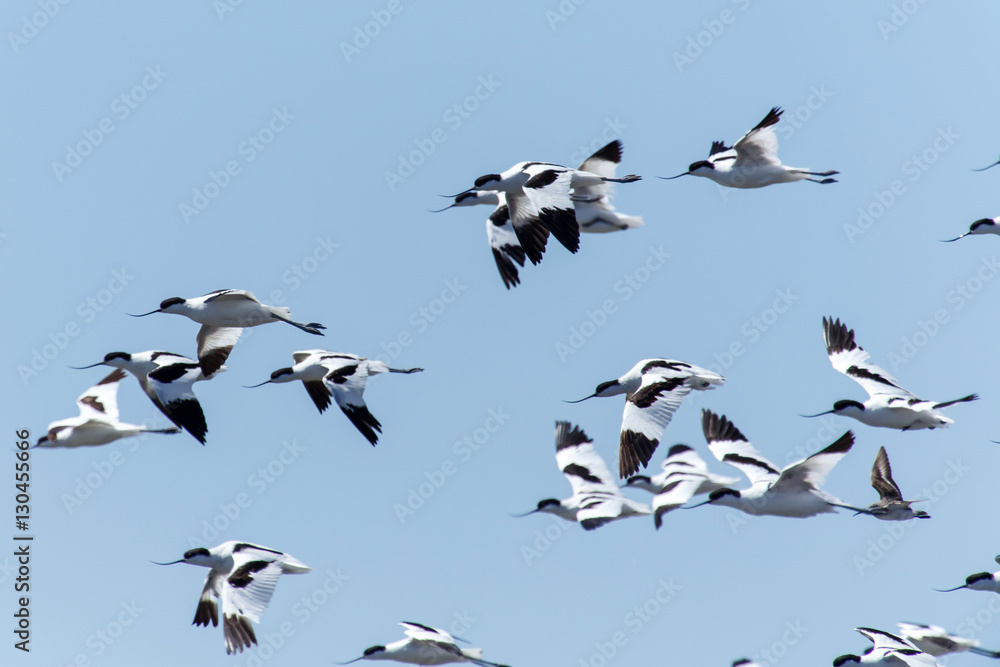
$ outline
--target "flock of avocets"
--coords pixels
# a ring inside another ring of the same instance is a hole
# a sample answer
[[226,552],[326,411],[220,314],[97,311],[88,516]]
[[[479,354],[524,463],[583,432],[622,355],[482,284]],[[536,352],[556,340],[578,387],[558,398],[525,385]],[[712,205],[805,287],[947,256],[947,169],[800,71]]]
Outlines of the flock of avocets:
[[[546,498],[525,515],[547,512],[591,530],[618,519],[651,515],[658,530],[668,512],[686,505],[695,496],[708,495],[701,504],[723,505],[749,514],[803,518],[843,508],[886,521],[930,518],[926,512],[914,509],[895,482],[886,450],[880,447],[871,470],[871,483],[880,499],[864,507],[851,505],[821,489],[825,478],[855,442],[851,430],[817,453],[781,469],[760,454],[728,417],[703,409],[702,429],[711,454],[747,477],[748,487],[736,489],[740,479],[713,473],[695,450],[683,444],[671,447],[657,476],[636,474],[649,463],[674,413],[691,390],[708,391],[727,382],[721,375],[680,360],[644,359],[619,378],[600,383],[592,394],[574,403],[597,397],[626,396],[619,443],[619,476],[627,482],[622,486],[654,494],[650,505],[626,497],[584,431],[566,421],[555,422],[556,463],[570,483],[572,495],[565,499]],[[281,321],[313,335],[323,335],[323,324],[294,322],[288,308],[264,305],[249,291],[226,289],[195,298],[168,298],[150,313],[180,314],[201,325],[196,337],[197,360],[164,351],[112,352],[96,363],[116,369],[77,398],[80,416],[52,422],[36,447],[63,448],[100,445],[143,433],[179,433],[182,428],[204,445],[209,427],[192,387],[226,370],[225,363],[244,328]],[[550,233],[572,253],[579,249],[580,232],[607,232],[641,227],[643,218],[619,214],[610,203],[609,183],[635,182],[640,176],[614,177],[623,150],[616,139],[573,169],[549,163],[522,162],[501,173],[481,176],[447,208],[486,204],[496,207],[487,222],[487,235],[500,276],[508,289],[520,283],[518,267],[540,263]],[[220,605],[227,653],[241,652],[257,643],[251,621],[258,624],[281,574],[305,574],[311,569],[287,553],[231,540],[213,548],[190,549],[178,562],[209,568],[193,624],[218,626]],[[947,427],[952,421],[942,409],[979,398],[974,394],[947,401],[923,400],[906,390],[855,342],[855,332],[837,319],[822,319],[827,354],[834,369],[856,381],[868,395],[868,400],[839,399],[827,413],[850,417],[866,425],[904,431]],[[368,377],[380,373],[416,373],[420,368],[399,369],[357,355],[314,349],[293,352],[294,365],[274,371],[263,384],[301,381],[321,414],[334,402],[372,446],[376,444],[382,427],[362,398]],[[708,159],[695,162],[682,175],[704,176],[726,187],[753,188],[802,180],[830,184],[836,171],[815,172],[780,164],[774,127],[782,113],[777,107],[731,147],[714,141]],[[899,636],[871,628],[856,628],[874,644],[865,654],[839,656],[833,666],[849,663],[936,666],[935,656],[965,651],[1000,659],[1000,652],[979,648],[978,641],[955,636],[936,626],[901,623]],[[353,661],[386,659],[424,665],[468,661],[484,667],[503,667],[483,659],[482,649],[459,648],[458,639],[441,629],[404,621],[405,639],[369,648]],[[126,371],[135,376],[144,393],[176,427],[155,429],[120,421],[116,393]],[[1000,572],[971,574],[958,588],[1000,593]],[[975,221],[963,236],[1000,232],[1000,217]],[[733,667],[754,664],[740,659]]]

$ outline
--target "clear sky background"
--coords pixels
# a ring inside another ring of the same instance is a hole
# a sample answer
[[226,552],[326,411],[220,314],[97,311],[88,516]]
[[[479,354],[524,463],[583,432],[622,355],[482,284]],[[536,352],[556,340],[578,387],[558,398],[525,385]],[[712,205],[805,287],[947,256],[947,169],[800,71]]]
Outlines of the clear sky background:
[[[412,620],[452,630],[509,666],[717,665],[750,655],[769,665],[827,665],[839,654],[867,649],[855,625],[893,630],[900,620],[939,624],[1000,649],[1000,596],[975,592],[936,593],[994,565],[1000,395],[997,388],[998,239],[975,237],[944,245],[978,218],[996,216],[1000,169],[974,174],[999,152],[995,2],[797,3],[464,2],[92,3],[16,0],[3,5],[0,260],[6,318],[2,390],[8,451],[19,428],[36,440],[51,421],[76,415],[75,398],[108,370],[73,371],[111,351],[167,350],[193,356],[197,324],[170,314],[131,319],[167,298],[238,287],[329,328],[324,339],[278,324],[247,331],[218,379],[196,386],[210,427],[204,448],[188,435],[155,436],[77,451],[37,450],[32,455],[32,652],[13,650],[13,557],[0,557],[3,665],[324,665],[401,637],[396,621]],[[828,478],[825,489],[856,505],[877,499],[867,480],[876,450],[885,444],[905,496],[925,499],[933,520],[898,524],[840,513],[805,520],[754,518],[713,506],[671,514],[657,533],[650,517],[618,522],[591,533],[544,515],[510,518],[570,489],[555,465],[552,431],[557,418],[580,424],[615,469],[622,398],[565,405],[648,357],[676,358],[722,371],[729,382],[682,405],[653,460],[653,472],[673,442],[691,443],[720,472],[700,433],[702,407],[728,415],[764,455],[783,465],[817,450],[851,427],[858,442]],[[504,290],[484,237],[485,208],[426,213],[479,177],[527,159],[574,165],[613,137],[625,143],[623,169],[645,180],[617,188],[617,209],[647,219],[641,230],[585,238],[573,257],[553,240],[541,265],[523,269],[520,287]],[[206,570],[151,565],[231,538],[287,551],[314,568],[313,574],[283,577],[257,631],[261,649],[227,658],[221,631],[190,626]],[[829,366],[822,341],[821,317],[842,317],[873,357],[919,396],[942,401],[979,391],[982,401],[951,407],[948,430],[899,433],[837,418],[801,419],[864,392]],[[335,408],[321,417],[298,385],[243,389],[291,362],[292,351],[318,347],[384,358],[425,373],[374,377],[365,396],[385,433],[373,449]],[[706,156],[712,140],[735,141],[777,104],[787,110],[777,130],[785,163],[841,173],[835,186],[798,183],[751,191],[722,190],[706,179],[659,180]],[[130,377],[118,395],[123,420],[163,422]],[[1,469],[0,538],[13,546],[13,455]]]

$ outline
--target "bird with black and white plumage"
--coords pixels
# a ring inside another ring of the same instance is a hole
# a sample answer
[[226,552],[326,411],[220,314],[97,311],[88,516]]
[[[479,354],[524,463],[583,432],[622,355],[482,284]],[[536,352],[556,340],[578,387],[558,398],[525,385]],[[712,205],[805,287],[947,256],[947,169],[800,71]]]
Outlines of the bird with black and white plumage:
[[[934,589],[939,592],[951,592],[964,589],[989,592],[1000,593],[1000,571],[991,573],[989,572],[981,572],[970,575],[966,577],[965,584],[951,589]],[[994,558],[999,565],[1000,563],[1000,554]]]
[[473,187],[455,195],[456,198],[469,192],[498,191],[505,193],[510,219],[516,235],[527,257],[535,264],[542,259],[549,232],[570,252],[575,253],[579,250],[580,227],[577,220],[572,192],[586,187],[603,185],[609,182],[626,183],[640,180],[640,176],[630,175],[620,178],[609,177],[543,162],[521,162],[502,173],[487,174],[476,179]]
[[753,515],[767,515],[794,518],[805,518],[825,513],[834,513],[837,507],[861,511],[821,489],[823,482],[834,467],[852,448],[854,441],[853,433],[848,431],[829,446],[802,460],[790,464],[780,469],[761,455],[730,420],[709,410],[703,410],[702,422],[704,435],[710,449],[719,461],[736,467],[749,479],[750,488],[739,490],[725,488],[710,492],[708,500],[693,507],[709,504],[726,506]]
[[383,645],[378,645],[366,648],[361,656],[347,662],[334,664],[346,665],[362,660],[389,660],[418,665],[437,665],[458,662],[469,662],[482,667],[508,667],[483,659],[483,649],[475,648],[459,648],[456,641],[466,641],[453,636],[444,630],[413,622],[400,622],[406,638]]
[[943,242],[953,242],[971,235],[1000,235],[1000,216],[993,218],[982,218],[975,221],[970,225],[969,231],[962,234],[957,237],[951,239],[943,240]]
[[210,568],[199,601],[192,625],[217,627],[219,623],[219,607],[221,603],[224,638],[227,654],[237,653],[258,643],[251,622],[260,623],[260,616],[269,604],[279,577],[283,574],[301,574],[310,572],[311,568],[288,554],[265,547],[239,541],[228,541],[214,548],[197,548],[186,551],[181,560],[156,565],[168,565],[183,563]]
[[[452,208],[479,205],[492,205],[495,209],[486,221],[487,236],[495,262],[504,284],[508,289],[520,283],[518,267],[524,267],[525,258],[538,265],[542,257],[541,252],[528,255],[522,246],[515,228],[510,219],[510,211],[505,193],[501,191],[468,191],[457,195],[451,205],[433,212],[440,212]],[[581,233],[602,233],[624,230],[641,226],[645,223],[641,217],[624,215],[617,212],[610,202],[610,187],[605,183],[580,186],[570,194]],[[622,146],[620,141],[614,140],[594,153],[581,164],[578,170],[608,177],[614,177],[617,166],[621,159]],[[544,250],[547,240],[547,232],[542,226],[530,226],[521,232],[532,237],[525,245]]]
[[314,349],[293,352],[295,364],[272,372],[269,380],[253,386],[258,387],[269,383],[302,382],[316,407],[321,414],[330,406],[332,398],[356,428],[374,447],[377,443],[381,425],[368,409],[363,397],[368,377],[382,373],[393,373],[410,374],[423,371],[423,368],[398,369],[389,367],[385,362],[369,359],[353,354]]
[[[611,203],[612,181],[603,181],[598,183],[584,184],[574,187],[571,195],[578,224],[582,233],[606,233],[637,228],[645,224],[643,217],[626,215],[617,212]],[[596,151],[577,168],[578,171],[594,174],[607,179],[615,178],[618,165],[621,163],[623,148],[621,141],[616,139]]]
[[141,425],[130,424],[120,420],[117,402],[118,383],[127,375],[120,369],[116,369],[78,397],[76,401],[80,412],[80,416],[52,422],[47,428],[45,435],[40,438],[35,446],[45,448],[67,448],[103,445],[122,438],[148,433],[164,433],[171,434],[180,432],[179,428],[154,429]]
[[695,450],[685,444],[676,444],[670,448],[666,458],[661,465],[661,473],[655,476],[635,475],[628,479],[624,487],[641,489],[653,493],[652,507],[655,527],[660,529],[665,514],[686,504],[693,496],[707,494],[718,489],[731,486],[740,480],[735,477],[729,477],[710,472],[706,463]]
[[664,431],[684,398],[693,390],[710,390],[725,383],[725,378],[717,373],[685,362],[667,359],[644,359],[618,379],[600,383],[592,395],[569,403],[578,403],[594,397],[607,397],[622,394],[626,394],[626,399],[621,428],[619,454],[619,474],[623,479],[633,475],[641,468],[647,465],[658,445]]
[[827,414],[835,414],[852,418],[869,426],[896,429],[903,431],[946,427],[954,421],[939,411],[957,403],[973,401],[979,398],[974,393],[955,400],[940,402],[922,400],[901,386],[899,382],[882,368],[868,361],[870,355],[855,342],[855,332],[837,319],[823,317],[824,337],[829,358],[833,368],[856,382],[869,394],[869,399],[863,403],[853,400],[840,400],[835,402],[832,410],[804,417],[817,417]]
[[78,369],[84,369],[102,365],[122,369],[135,376],[143,390],[157,408],[177,426],[187,431],[204,446],[206,441],[207,425],[202,408],[193,391],[193,383],[209,380],[227,369],[222,365],[211,374],[206,374],[199,362],[177,354],[161,351],[146,351],[136,353],[114,352],[106,354],[104,360]]
[[936,657],[953,653],[968,652],[991,658],[1000,658],[1000,651],[993,651],[981,648],[979,640],[950,634],[941,626],[919,624],[906,622],[898,622],[897,625],[900,629],[900,636],[922,651]]
[[187,299],[179,297],[174,297],[163,300],[158,309],[133,317],[143,317],[156,313],[165,313],[182,315],[202,325],[196,337],[199,361],[207,375],[212,375],[225,363],[241,335],[244,328],[253,327],[278,321],[286,323],[308,333],[316,335],[325,335],[319,330],[327,328],[318,323],[302,323],[291,320],[290,308],[264,305],[250,291],[233,289],[215,290],[200,297]]
[[925,519],[931,517],[927,512],[911,508],[912,503],[921,501],[909,501],[903,500],[902,493],[892,476],[892,472],[887,453],[884,446],[878,450],[871,472],[871,485],[879,494],[880,500],[871,504],[860,513],[867,514],[879,519],[889,521],[902,521],[916,518]]
[[850,666],[854,664],[884,667],[939,667],[933,656],[922,651],[909,642],[894,634],[871,628],[859,627],[854,629],[870,640],[874,645],[859,656],[855,654],[847,654],[839,656],[833,661],[833,667]]
[[836,171],[814,172],[807,169],[784,166],[777,155],[778,143],[774,127],[778,123],[783,112],[779,107],[773,107],[762,120],[730,148],[720,141],[713,142],[708,159],[693,162],[685,173],[662,179],[671,180],[686,175],[706,177],[722,186],[745,189],[758,188],[780,183],[786,183],[804,180],[822,184],[836,183],[836,179],[830,177],[840,173]]
[[536,513],[550,513],[566,520],[579,522],[585,530],[592,530],[613,521],[631,516],[648,515],[651,511],[649,506],[627,498],[617,486],[606,464],[593,448],[593,442],[582,429],[565,421],[557,421],[555,433],[557,465],[571,485],[573,496],[564,500],[550,498],[539,501],[535,510],[517,516],[521,517]]

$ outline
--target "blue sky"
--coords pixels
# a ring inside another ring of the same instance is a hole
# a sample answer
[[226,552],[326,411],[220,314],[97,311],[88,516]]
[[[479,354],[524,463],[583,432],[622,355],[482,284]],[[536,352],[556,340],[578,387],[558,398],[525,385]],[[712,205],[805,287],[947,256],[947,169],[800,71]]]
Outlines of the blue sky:
[[[892,629],[897,620],[936,623],[1000,649],[1000,597],[975,592],[935,593],[993,565],[993,472],[999,464],[995,350],[1000,262],[992,237],[941,245],[980,217],[994,217],[1000,169],[974,174],[998,155],[995,30],[1000,12],[994,3],[695,3],[507,2],[502,6],[452,2],[289,3],[183,2],[157,6],[19,1],[4,4],[2,143],[1,291],[8,311],[3,389],[7,433],[26,428],[36,440],[49,422],[76,414],[74,399],[105,372],[69,370],[111,352],[162,349],[193,356],[196,324],[170,314],[131,319],[167,298],[238,287],[329,328],[322,340],[280,325],[247,330],[219,379],[196,386],[210,426],[205,448],[186,435],[152,436],[79,451],[36,451],[32,457],[32,653],[3,648],[5,665],[329,664],[401,636],[396,621],[411,620],[450,629],[485,649],[487,658],[512,665],[728,664],[747,655],[769,665],[819,664],[867,648],[855,625]],[[691,444],[710,460],[699,426],[702,407],[728,415],[766,456],[783,465],[819,449],[851,427],[858,443],[829,477],[824,488],[855,505],[875,500],[867,478],[877,447],[886,445],[899,485],[934,517],[917,525],[885,523],[844,513],[806,520],[750,519],[716,506],[672,514],[658,533],[647,519],[623,521],[590,533],[552,517],[509,518],[570,490],[554,463],[553,422],[564,418],[582,426],[613,465],[623,404],[617,398],[567,405],[648,356],[680,359],[723,372],[728,384],[683,404],[663,440]],[[496,273],[483,232],[486,208],[426,213],[476,178],[528,159],[574,164],[614,137],[625,143],[623,170],[645,180],[617,187],[616,207],[648,222],[639,230],[584,239],[573,257],[552,241],[544,261],[508,293]],[[204,570],[150,565],[232,538],[288,551],[315,571],[282,579],[257,631],[259,650],[226,658],[220,630],[191,627]],[[879,363],[920,396],[943,401],[979,391],[982,401],[952,407],[950,429],[897,434],[838,418],[800,419],[864,392],[830,367],[822,343],[821,317],[842,317]],[[242,388],[291,363],[291,351],[318,346],[425,368],[424,374],[375,377],[365,397],[385,432],[374,450],[339,413],[318,415],[300,387]],[[705,179],[660,180],[705,157],[712,140],[735,141],[776,105],[787,110],[777,130],[785,163],[841,173],[837,185],[789,184],[753,191],[724,191]],[[118,399],[127,421],[157,420],[155,409],[128,378]],[[0,559],[0,607],[12,615],[16,603],[9,558]]]

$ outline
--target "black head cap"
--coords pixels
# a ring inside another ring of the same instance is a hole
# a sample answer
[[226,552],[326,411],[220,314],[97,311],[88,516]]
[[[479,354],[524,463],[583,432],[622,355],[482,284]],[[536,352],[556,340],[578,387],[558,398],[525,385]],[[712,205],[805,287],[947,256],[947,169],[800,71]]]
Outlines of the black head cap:
[[707,167],[705,168],[715,169],[714,164],[706,160],[702,160],[689,164],[689,172],[692,172],[701,167]]
[[474,184],[477,188],[482,186],[489,182],[493,181],[497,181],[501,180],[501,176],[498,174],[488,174],[480,177],[476,179]]
[[596,386],[595,393],[599,394],[603,391],[618,385],[618,380],[612,380],[610,381],[603,382]]
[[127,361],[131,360],[131,356],[129,353],[121,352],[112,352],[105,355],[104,362],[108,362],[114,359],[121,359]]
[[970,585],[976,582],[984,580],[991,580],[993,576],[990,572],[981,572],[971,575],[966,578],[966,585]]
[[183,303],[187,300],[179,297],[173,297],[162,301],[160,304],[160,309],[164,309],[169,307],[169,306]]
[[692,451],[691,447],[684,444],[675,444],[669,449],[668,453],[668,457],[674,456],[681,453],[688,451]]
[[385,646],[380,645],[376,645],[368,648],[364,650],[363,655],[366,657],[372,655],[376,653],[383,652],[385,651]]
[[292,368],[286,367],[274,371],[271,373],[270,378],[272,380],[276,379],[282,376],[287,375],[293,373]]
[[834,403],[833,408],[834,411],[839,411],[852,406],[858,408],[860,411],[865,409],[863,404],[857,401],[853,400],[839,400]]
[[646,483],[651,483],[651,477],[644,475],[635,475],[628,478],[627,482],[630,484],[637,481],[642,481]]
[[560,500],[549,498],[551,499],[544,499],[538,502],[537,509],[540,510],[546,507],[556,505],[556,506],[560,505]]
[[836,657],[833,662],[833,667],[839,667],[844,664],[848,662],[855,662],[860,663],[860,657],[856,655],[852,654],[847,654]]
[[186,551],[184,554],[184,559],[187,560],[192,558],[198,555],[209,556],[210,552],[205,548],[196,548]]
[[461,193],[455,197],[455,204],[458,204],[470,198],[474,198],[477,196],[477,192],[471,191],[469,192]]

